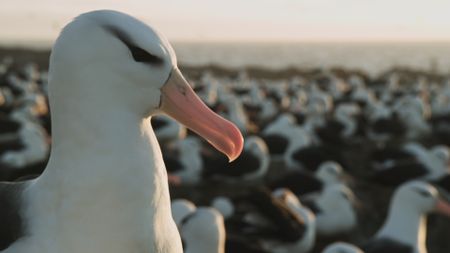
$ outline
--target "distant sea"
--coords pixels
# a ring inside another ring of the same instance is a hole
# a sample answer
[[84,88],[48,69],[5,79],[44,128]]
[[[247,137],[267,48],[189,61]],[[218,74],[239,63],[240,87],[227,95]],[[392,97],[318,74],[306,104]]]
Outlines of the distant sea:
[[446,74],[450,74],[450,42],[446,43],[173,43],[180,63],[191,65],[198,65],[215,64],[229,67],[258,66],[273,69],[282,69],[287,67],[310,68],[321,67],[325,68],[338,67],[363,70],[374,75],[378,74],[395,66],[407,67],[419,70],[430,71]]
[[[289,67],[304,68],[323,68],[340,67],[363,70],[374,75],[378,74],[393,67],[407,67],[419,70],[430,71],[446,74],[450,74],[450,42],[431,43],[427,42],[413,43],[370,43],[366,42],[342,43],[254,43],[247,42],[243,43],[229,42],[225,43],[217,42],[174,42],[173,44],[180,64],[198,66],[213,64],[226,67],[237,68],[249,66],[262,67],[272,69],[281,69]],[[22,47],[38,48],[42,49],[49,48],[50,43],[21,43],[8,46],[20,45]]]

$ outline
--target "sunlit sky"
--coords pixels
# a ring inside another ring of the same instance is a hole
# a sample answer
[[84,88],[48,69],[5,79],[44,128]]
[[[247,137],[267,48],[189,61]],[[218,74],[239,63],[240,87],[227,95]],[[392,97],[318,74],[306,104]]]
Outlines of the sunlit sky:
[[450,0],[158,0],[46,0],[0,0],[0,40],[45,40],[52,41],[64,25],[80,13],[97,9],[113,9],[129,13],[155,26],[172,41],[375,41],[450,41]]

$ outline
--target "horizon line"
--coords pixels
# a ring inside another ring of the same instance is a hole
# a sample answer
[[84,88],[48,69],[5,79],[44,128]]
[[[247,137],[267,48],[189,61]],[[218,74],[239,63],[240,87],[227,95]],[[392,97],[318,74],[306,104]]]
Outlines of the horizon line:
[[[175,44],[357,44],[386,44],[390,43],[395,44],[405,44],[409,43],[413,44],[418,43],[431,44],[450,43],[450,38],[434,39],[423,39],[419,38],[415,39],[397,39],[393,38],[379,39],[370,39],[365,38],[361,39],[302,39],[304,40],[296,39],[169,39],[170,43]],[[51,39],[0,39],[0,47],[5,48],[11,48],[50,49],[55,41]]]

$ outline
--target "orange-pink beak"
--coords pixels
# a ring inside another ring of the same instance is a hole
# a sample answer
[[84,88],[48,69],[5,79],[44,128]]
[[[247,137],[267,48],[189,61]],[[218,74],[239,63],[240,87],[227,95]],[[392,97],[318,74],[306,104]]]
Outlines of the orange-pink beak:
[[450,204],[444,200],[440,199],[436,202],[435,209],[438,213],[444,214],[442,215],[450,216]]
[[201,136],[217,149],[229,157],[230,162],[234,160],[241,154],[243,147],[243,136],[235,125],[217,114],[207,107],[195,93],[183,76],[179,70],[176,68],[173,69],[167,82],[161,89],[162,94],[161,99],[161,105],[160,109],[165,113]]

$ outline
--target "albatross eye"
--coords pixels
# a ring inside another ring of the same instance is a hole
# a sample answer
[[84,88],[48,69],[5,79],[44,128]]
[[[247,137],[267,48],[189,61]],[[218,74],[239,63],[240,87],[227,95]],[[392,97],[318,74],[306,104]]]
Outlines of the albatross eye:
[[132,40],[130,36],[123,31],[119,29],[116,27],[109,25],[105,25],[104,28],[127,46],[131,53],[133,58],[136,62],[147,63],[154,65],[162,65],[164,62],[163,58],[160,57],[152,54],[136,45],[136,43]]
[[336,175],[337,173],[337,172],[334,168],[330,167],[327,168],[328,173],[333,174],[331,175]]
[[163,63],[163,59],[150,53],[139,47],[132,45],[128,45],[127,43],[127,45],[130,50],[133,57],[136,62],[140,62],[153,64],[156,65],[160,65]]
[[421,189],[418,188],[414,190],[417,192],[422,196],[425,197],[431,197],[431,193],[428,191]]

